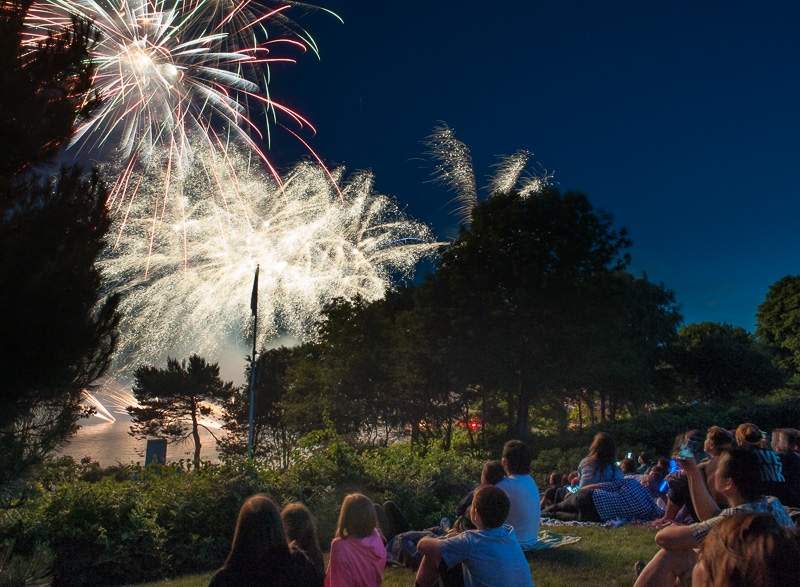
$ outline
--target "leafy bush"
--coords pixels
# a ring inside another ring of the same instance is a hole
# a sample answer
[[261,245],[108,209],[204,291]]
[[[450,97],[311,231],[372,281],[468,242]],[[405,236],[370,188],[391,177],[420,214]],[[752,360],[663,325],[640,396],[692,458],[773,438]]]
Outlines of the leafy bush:
[[378,503],[391,498],[405,511],[412,524],[419,527],[435,524],[443,514],[451,516],[458,499],[479,480],[480,462],[455,451],[431,449],[422,454],[406,443],[359,452],[331,432],[323,430],[304,439],[292,467],[284,471],[270,470],[244,461],[205,466],[200,471],[189,471],[177,466],[119,466],[103,469],[92,464],[61,459],[47,469],[37,495],[20,508],[0,516],[0,538],[14,544],[15,557],[32,557],[43,544],[53,550],[52,572],[55,585],[119,584],[145,581],[178,574],[209,570],[220,566],[228,551],[238,510],[247,496],[264,491],[281,503],[303,500],[317,517],[323,545],[332,537],[341,500],[346,493],[361,491]]

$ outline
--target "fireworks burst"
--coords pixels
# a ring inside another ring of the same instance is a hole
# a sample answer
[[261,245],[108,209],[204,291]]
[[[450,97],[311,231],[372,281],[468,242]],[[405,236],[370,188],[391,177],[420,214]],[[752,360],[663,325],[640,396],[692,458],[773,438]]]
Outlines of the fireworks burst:
[[[71,144],[99,156],[106,148],[114,150],[113,156],[106,152],[105,159],[119,163],[107,167],[107,174],[113,178],[108,204],[113,213],[127,218],[133,208],[142,209],[135,200],[142,192],[134,177],[156,166],[165,177],[163,195],[150,198],[148,216],[166,217],[171,181],[179,181],[194,162],[194,144],[223,153],[232,140],[256,153],[279,185],[282,180],[260,145],[269,142],[270,122],[279,124],[279,114],[298,130],[317,131],[303,115],[271,98],[268,91],[269,65],[295,61],[283,51],[318,51],[313,38],[285,15],[293,6],[308,6],[300,3],[245,0],[43,0],[33,5],[28,14],[28,43],[35,44],[50,35],[61,35],[74,16],[91,21],[101,34],[89,53],[95,68],[93,91],[100,99],[99,109],[77,130]],[[320,158],[300,135],[287,127],[321,164]],[[256,104],[266,116],[254,121],[250,104]],[[266,24],[273,25],[288,36],[270,35]]]
[[[442,184],[455,193],[456,213],[462,223],[469,225],[473,208],[478,204],[479,199],[474,170],[469,147],[456,137],[454,130],[445,124],[436,127],[426,141],[428,149],[427,153],[434,161],[434,180]],[[491,178],[489,186],[490,195],[507,193],[517,189],[521,198],[530,197],[552,185],[553,175],[545,170],[537,168],[534,173],[523,176],[532,156],[528,150],[520,150],[509,156],[501,157]]]
[[[334,174],[335,186],[321,168],[304,162],[294,168],[281,187],[268,175],[249,165],[246,154],[232,149],[223,162],[214,150],[197,152],[204,162],[182,181],[182,193],[172,197],[183,200],[186,215],[166,220],[167,228],[157,232],[150,255],[139,233],[152,234],[151,220],[134,212],[128,229],[121,231],[116,248],[100,263],[108,283],[123,292],[121,334],[117,365],[125,371],[127,362],[160,364],[168,354],[189,343],[192,351],[214,357],[227,342],[241,341],[251,322],[248,293],[256,265],[260,265],[259,292],[260,321],[258,349],[279,332],[305,339],[325,304],[335,297],[377,299],[384,295],[393,275],[409,274],[420,259],[433,253],[438,247],[426,225],[407,218],[391,198],[373,193],[373,176],[367,172],[356,173],[343,182],[341,169]],[[137,180],[143,190],[162,190],[158,182]],[[187,194],[202,194],[215,191],[219,198],[193,198]],[[144,265],[151,254],[153,259],[151,273],[145,278]]]

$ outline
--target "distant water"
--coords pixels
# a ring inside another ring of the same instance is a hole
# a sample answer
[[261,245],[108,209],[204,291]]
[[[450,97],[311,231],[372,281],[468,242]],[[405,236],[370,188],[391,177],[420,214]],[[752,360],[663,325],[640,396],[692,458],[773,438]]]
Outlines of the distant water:
[[[105,466],[121,463],[125,464],[139,462],[144,463],[145,440],[136,439],[128,435],[130,420],[118,416],[116,422],[106,422],[94,417],[81,422],[82,426],[79,431],[60,452],[77,460],[87,456]],[[191,439],[185,443],[167,445],[167,462],[193,457],[193,443]],[[214,461],[218,460],[216,443],[212,435],[201,427],[200,432],[202,446],[201,451],[201,459]]]

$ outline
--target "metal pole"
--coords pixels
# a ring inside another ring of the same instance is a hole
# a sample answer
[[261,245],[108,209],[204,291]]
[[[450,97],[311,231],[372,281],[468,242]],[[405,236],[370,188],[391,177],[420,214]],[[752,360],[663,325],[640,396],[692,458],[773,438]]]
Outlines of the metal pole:
[[254,321],[253,342],[251,360],[251,369],[249,385],[248,432],[248,459],[253,460],[254,428],[254,412],[255,396],[256,364],[256,349],[257,313]]

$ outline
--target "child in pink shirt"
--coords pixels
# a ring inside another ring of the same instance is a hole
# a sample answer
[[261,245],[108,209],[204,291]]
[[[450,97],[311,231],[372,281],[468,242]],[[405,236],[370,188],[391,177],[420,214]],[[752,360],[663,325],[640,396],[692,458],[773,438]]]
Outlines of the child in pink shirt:
[[329,565],[325,579],[325,587],[377,587],[381,585],[386,561],[386,551],[381,534],[377,527],[377,518],[374,505],[369,498],[361,494],[356,493],[346,496],[342,503],[335,536],[331,544]]

